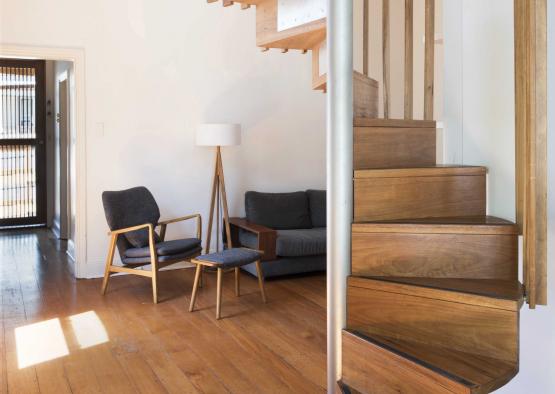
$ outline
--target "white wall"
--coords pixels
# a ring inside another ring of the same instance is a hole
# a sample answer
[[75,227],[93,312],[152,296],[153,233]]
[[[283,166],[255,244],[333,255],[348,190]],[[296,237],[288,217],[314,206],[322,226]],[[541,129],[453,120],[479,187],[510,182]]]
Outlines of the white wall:
[[[255,46],[255,9],[241,11],[238,7],[226,8],[201,1],[164,0],[155,2],[143,0],[112,1],[38,0],[0,1],[0,43],[84,48],[86,60],[87,234],[87,263],[89,275],[100,275],[107,247],[106,225],[100,199],[102,190],[120,189],[142,184],[150,188],[160,204],[163,218],[201,211],[206,224],[214,151],[194,146],[194,132],[197,124],[204,121],[239,122],[243,124],[243,145],[222,150],[231,215],[243,214],[243,195],[246,190],[286,191],[325,187],[325,95],[311,90],[311,57],[292,52],[283,55],[277,51],[262,53]],[[168,235],[194,234],[192,226],[179,227]]]
[[513,39],[514,35],[512,2],[504,0],[491,0],[486,2],[478,0],[445,1],[444,23],[445,27],[445,77],[444,156],[447,163],[474,165],[483,165],[489,168],[488,189],[488,213],[511,220],[515,220],[514,145],[514,57]]
[[[514,220],[515,216],[514,145],[514,57],[513,43],[514,35],[512,2],[503,0],[444,1],[445,47],[445,157],[448,162],[485,165],[489,168],[488,189],[488,209],[490,214]],[[552,370],[555,363],[555,299],[554,295],[555,249],[549,246],[549,307],[539,307],[535,310],[529,310],[525,305],[521,311],[520,372],[515,379],[496,392],[511,394],[533,393],[544,394],[555,392],[555,375]],[[555,40],[550,40],[549,66],[550,92],[555,91],[555,66],[554,62]],[[555,114],[554,99],[550,96],[549,152],[555,152],[553,139]],[[549,240],[554,236],[555,198],[549,189]],[[550,7],[550,37],[555,37],[555,8],[552,2],[548,2]],[[549,175],[551,186],[555,180],[555,158],[552,154],[549,159]]]

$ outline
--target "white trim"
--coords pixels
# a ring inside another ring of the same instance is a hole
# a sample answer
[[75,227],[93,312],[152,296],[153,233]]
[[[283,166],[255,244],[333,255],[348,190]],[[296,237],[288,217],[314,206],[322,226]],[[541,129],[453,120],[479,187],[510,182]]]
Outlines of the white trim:
[[81,48],[68,48],[16,45],[0,43],[0,56],[18,58],[72,61],[74,66],[75,88],[75,96],[76,158],[76,192],[75,201],[76,205],[75,242],[74,248],[75,276],[80,279],[87,270],[86,219],[87,219],[86,208],[86,107],[85,92],[85,51]]

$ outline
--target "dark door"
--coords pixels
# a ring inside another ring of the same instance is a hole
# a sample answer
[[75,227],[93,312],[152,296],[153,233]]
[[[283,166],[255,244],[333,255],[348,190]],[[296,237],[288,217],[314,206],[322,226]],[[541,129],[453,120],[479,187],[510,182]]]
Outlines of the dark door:
[[46,224],[46,193],[45,180],[46,172],[45,149],[45,61],[5,59],[0,58],[0,219],[0,227],[25,225]]

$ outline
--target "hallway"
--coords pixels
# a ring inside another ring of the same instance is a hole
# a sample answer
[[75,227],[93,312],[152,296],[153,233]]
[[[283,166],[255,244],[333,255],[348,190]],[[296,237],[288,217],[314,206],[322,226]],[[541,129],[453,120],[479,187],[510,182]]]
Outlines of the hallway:
[[136,276],[121,276],[112,278],[106,297],[99,295],[100,280],[75,280],[63,245],[46,230],[0,232],[1,335],[0,340],[0,393],[85,393],[99,392],[112,393],[200,393],[204,392],[259,393],[309,393],[324,392],[326,378],[325,289],[325,276],[321,275],[267,282],[268,305],[260,302],[256,279],[245,274],[242,278],[242,297],[234,297],[233,275],[224,275],[223,306],[223,320],[214,320],[215,296],[215,277],[206,274],[206,283],[198,298],[199,312],[187,312],[193,278],[193,270],[162,272],[159,280],[160,304],[152,305],[150,281]]

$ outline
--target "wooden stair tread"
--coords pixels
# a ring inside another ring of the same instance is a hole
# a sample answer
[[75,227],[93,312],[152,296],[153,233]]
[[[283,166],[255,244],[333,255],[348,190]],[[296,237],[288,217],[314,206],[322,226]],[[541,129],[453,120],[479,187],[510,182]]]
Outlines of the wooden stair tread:
[[476,355],[464,352],[426,344],[381,336],[359,330],[346,330],[351,334],[393,353],[467,387],[469,391],[479,393],[492,391],[506,384],[518,371],[518,367],[510,362],[480,355]]
[[487,168],[482,166],[447,165],[437,165],[426,167],[396,168],[383,168],[363,169],[354,171],[354,179],[377,178],[388,178],[411,177],[428,177],[451,176],[484,176],[487,172]]
[[509,310],[512,311],[519,310],[522,304],[524,292],[523,285],[519,281],[487,279],[462,279],[440,278],[401,277],[385,276],[356,277],[350,276],[348,280],[348,285],[395,293],[406,294],[455,302]]
[[362,233],[402,233],[425,234],[474,234],[489,235],[493,234],[498,235],[518,235],[518,226],[514,223],[504,219],[485,215],[487,216],[436,217],[438,218],[426,218],[395,220],[375,221],[354,223],[352,227],[353,232]]

